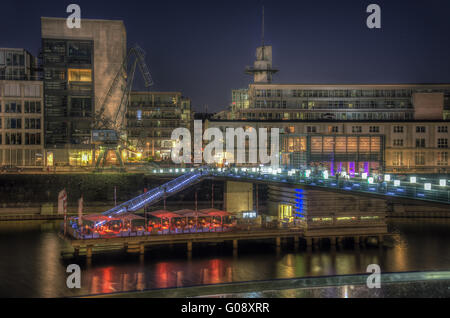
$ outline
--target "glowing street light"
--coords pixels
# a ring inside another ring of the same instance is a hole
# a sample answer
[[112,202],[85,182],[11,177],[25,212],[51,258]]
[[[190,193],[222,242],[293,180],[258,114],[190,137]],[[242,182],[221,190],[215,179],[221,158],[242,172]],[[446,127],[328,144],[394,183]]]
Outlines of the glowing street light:
[[410,177],[410,183],[416,183],[417,182],[417,178],[415,177]]
[[440,186],[446,186],[447,181],[445,179],[441,179],[439,182]]
[[427,190],[431,190],[432,185],[430,184],[432,183],[425,183],[424,185],[424,189]]
[[368,174],[366,173],[362,173],[362,179],[367,179],[368,178]]
[[399,185],[400,187],[400,180],[395,180],[394,182],[394,186],[398,187]]
[[391,180],[391,176],[388,174],[384,176],[384,181],[389,182]]
[[323,172],[323,177],[324,179],[328,179],[328,171],[326,170],[324,171]]

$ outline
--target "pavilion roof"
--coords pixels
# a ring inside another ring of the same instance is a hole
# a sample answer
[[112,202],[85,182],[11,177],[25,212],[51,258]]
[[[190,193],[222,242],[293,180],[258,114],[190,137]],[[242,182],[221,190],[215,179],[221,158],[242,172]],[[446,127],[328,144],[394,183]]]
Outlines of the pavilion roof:
[[213,208],[209,208],[207,209],[203,209],[199,211],[203,213],[204,213],[210,216],[219,216],[224,217],[222,216],[227,216],[231,215],[231,213]]
[[82,218],[84,220],[95,222],[106,221],[116,220],[118,219],[114,217],[114,218],[99,214],[91,214],[89,215],[83,215]]
[[183,210],[179,210],[175,211],[175,213],[183,216],[184,217],[200,217],[207,216],[209,215],[205,213],[200,211],[197,211],[189,209],[181,209]]
[[147,213],[150,215],[160,218],[176,218],[183,217],[183,216],[176,213],[165,210],[158,210],[153,212]]
[[143,217],[135,214],[129,213],[125,214],[123,214],[116,217],[118,219],[130,221],[135,220],[137,220],[146,219]]

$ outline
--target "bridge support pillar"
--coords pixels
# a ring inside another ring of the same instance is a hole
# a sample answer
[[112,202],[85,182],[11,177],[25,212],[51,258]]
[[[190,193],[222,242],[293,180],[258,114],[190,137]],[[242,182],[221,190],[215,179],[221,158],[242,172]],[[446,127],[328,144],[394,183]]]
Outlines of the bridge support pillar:
[[330,245],[335,247],[336,246],[336,242],[337,238],[335,237],[330,237]]
[[74,254],[73,252],[74,256],[74,257],[78,257],[79,255],[80,248],[79,247],[75,247],[74,250]]
[[294,238],[294,249],[297,250],[298,250],[299,244],[299,238],[300,237],[296,236]]
[[314,238],[313,240],[313,244],[315,249],[319,249],[320,238]]
[[360,245],[363,247],[365,247],[366,242],[367,238],[367,237],[362,236],[361,238],[360,236]]
[[354,243],[355,247],[359,247],[360,243],[360,238],[359,236],[355,236],[354,239]]
[[378,246],[381,247],[383,246],[384,241],[384,237],[383,235],[379,235],[378,238]]
[[279,248],[280,248],[281,244],[281,238],[280,237],[276,237],[276,247]]
[[144,243],[140,243],[139,247],[139,251],[141,255],[144,255],[145,253],[145,247]]
[[238,248],[238,240],[233,240],[233,250],[237,250]]
[[92,257],[92,245],[88,245],[86,248],[86,257],[89,259],[93,258]]
[[230,181],[226,181],[224,191],[224,209],[229,212],[237,212],[248,211],[253,209],[253,183],[243,182]]
[[187,249],[188,253],[192,253],[192,241],[188,241],[187,244]]
[[311,238],[306,238],[306,243],[307,247],[311,247],[313,242],[313,239]]

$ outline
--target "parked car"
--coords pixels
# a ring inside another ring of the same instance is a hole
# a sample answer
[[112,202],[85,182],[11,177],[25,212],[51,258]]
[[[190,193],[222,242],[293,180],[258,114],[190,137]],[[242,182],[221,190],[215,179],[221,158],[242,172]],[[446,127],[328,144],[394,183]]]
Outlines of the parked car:
[[22,168],[12,165],[5,165],[1,167],[1,171],[4,172],[22,172]]

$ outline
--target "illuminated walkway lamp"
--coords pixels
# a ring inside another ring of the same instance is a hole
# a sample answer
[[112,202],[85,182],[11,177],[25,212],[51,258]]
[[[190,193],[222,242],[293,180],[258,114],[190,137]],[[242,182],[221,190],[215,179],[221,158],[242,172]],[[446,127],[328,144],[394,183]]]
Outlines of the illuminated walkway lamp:
[[444,179],[443,179],[439,180],[440,187],[441,186],[443,187],[446,186],[447,181]]
[[410,183],[416,183],[417,182],[417,178],[415,177],[410,177]]
[[425,183],[424,185],[424,189],[430,191],[432,186],[431,183]]

